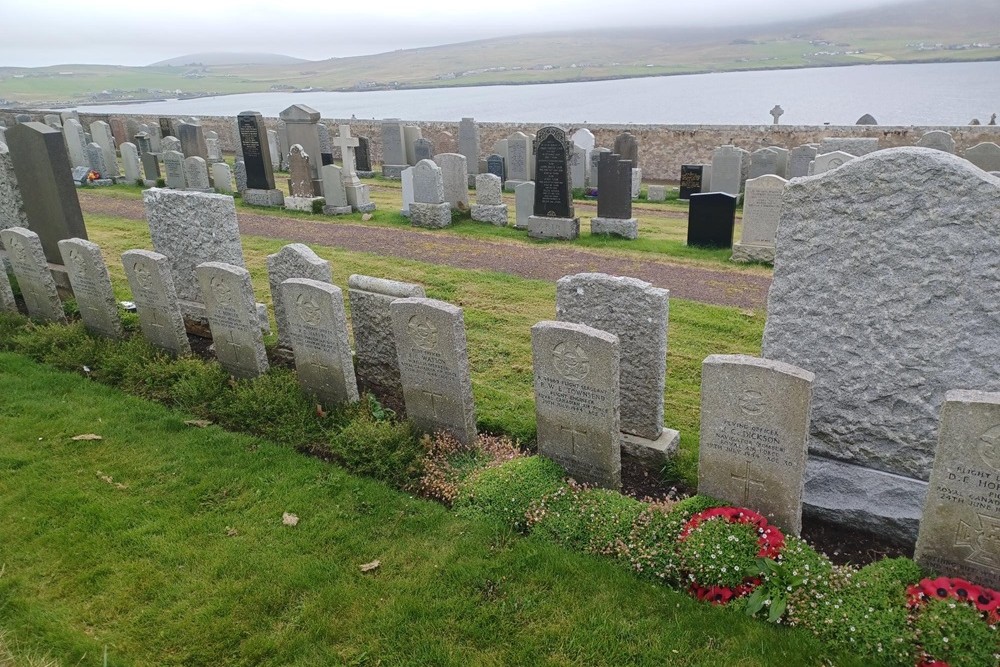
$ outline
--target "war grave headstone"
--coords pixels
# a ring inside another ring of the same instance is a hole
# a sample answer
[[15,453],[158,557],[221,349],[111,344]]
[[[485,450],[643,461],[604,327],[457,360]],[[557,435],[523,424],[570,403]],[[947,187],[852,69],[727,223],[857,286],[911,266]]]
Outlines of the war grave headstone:
[[293,144],[289,152],[289,168],[290,178],[288,179],[290,195],[284,199],[286,209],[308,212],[312,212],[315,201],[323,199],[317,196],[314,182],[310,156],[300,144]]
[[110,169],[105,161],[105,154],[100,145],[95,142],[91,142],[86,148],[87,157],[89,162],[90,170],[96,173],[98,178],[88,181],[89,185],[101,186],[114,184]]
[[300,104],[294,104],[279,113],[279,117],[285,124],[285,134],[288,142],[289,164],[291,170],[291,157],[290,153],[294,145],[299,145],[310,158],[309,163],[309,170],[313,184],[312,192],[317,193],[321,192],[320,172],[322,151],[319,132],[320,113],[310,107]]
[[768,174],[778,174],[778,165],[779,157],[777,152],[771,148],[761,148],[751,153],[751,161],[749,175],[749,179],[753,179]]
[[183,122],[178,125],[177,132],[177,138],[180,142],[181,146],[180,150],[187,157],[199,157],[207,161],[208,157],[208,149],[204,129],[201,125],[188,122]]
[[[7,131],[7,145],[18,187],[28,228],[38,235],[46,258],[52,264],[61,265],[62,260],[57,241],[68,238],[87,238],[87,232],[71,172],[71,166],[61,133],[41,123],[21,123]],[[65,288],[69,284],[60,279]]]
[[323,214],[328,215],[340,215],[351,214],[353,210],[348,201],[344,181],[343,171],[340,166],[332,164],[324,166],[321,170],[323,185],[324,199]]
[[276,145],[276,132],[273,137],[266,128],[261,114],[253,111],[243,111],[236,118],[246,177],[246,187],[240,193],[248,205],[279,207],[284,205],[284,194],[275,187],[274,174],[275,157],[272,153],[272,138]]
[[560,279],[557,283],[557,320],[581,324],[619,336],[620,351],[620,388],[621,396],[620,427],[623,433],[622,448],[657,472],[677,450],[680,433],[664,426],[663,394],[665,389],[669,292],[637,279],[597,273],[582,273]]
[[692,194],[698,194],[707,189],[703,187],[703,174],[704,170],[702,165],[695,165],[690,164],[681,166],[679,197],[680,200],[688,200]]
[[420,430],[427,433],[446,431],[466,446],[476,439],[476,425],[462,308],[444,302],[431,299],[409,297],[394,301],[390,308],[407,418]]
[[168,136],[163,138],[161,145],[164,153],[170,151],[182,152],[181,148],[182,148],[180,140],[172,136]]
[[647,188],[647,200],[651,202],[666,202],[667,190],[666,186],[660,185],[649,185]]
[[354,274],[348,278],[348,295],[356,352],[355,358],[357,381],[361,389],[373,393],[394,406],[403,406],[403,395],[396,344],[392,326],[391,303],[397,299],[412,297],[422,298],[426,297],[424,288],[419,285]]
[[96,121],[90,124],[91,141],[99,145],[102,151],[106,169],[102,174],[110,178],[117,178],[119,174],[116,156],[115,142],[109,124],[103,121]]
[[502,187],[500,178],[493,174],[477,174],[476,179],[476,203],[471,206],[471,216],[474,221],[487,222],[495,226],[508,226],[508,208],[502,198]]
[[995,171],[1000,171],[1000,145],[989,142],[984,142],[976,145],[965,151],[964,156],[970,162],[984,171],[990,172]]
[[278,346],[288,348],[291,344],[289,329],[289,317],[282,297],[281,286],[284,281],[294,278],[303,278],[333,284],[330,262],[321,258],[305,244],[295,243],[283,246],[279,252],[267,256],[266,262],[269,284],[278,332]]
[[698,492],[759,512],[785,532],[799,536],[802,526],[802,503],[809,433],[810,411],[814,374],[786,363],[742,355],[712,355],[705,359],[702,366],[700,443]]
[[442,175],[444,192],[444,201],[448,202],[452,209],[464,211],[469,210],[469,190],[467,184],[467,167],[465,158],[462,154],[450,153],[441,153],[434,156],[433,161],[440,167]]
[[518,185],[515,189],[515,213],[516,213],[514,229],[528,229],[528,219],[533,215],[534,209],[535,187],[534,182],[526,182]]
[[331,406],[358,401],[359,395],[348,336],[347,321],[342,290],[331,283],[303,278],[291,278],[281,283],[282,299],[288,319],[289,334],[299,383],[303,390],[315,396],[324,405]]
[[399,119],[386,119],[381,122],[382,148],[382,177],[393,179],[399,178],[402,171],[408,166],[405,140],[403,127]]
[[234,194],[232,171],[226,162],[217,162],[212,165],[211,172],[213,185],[216,191],[222,194],[226,194],[230,195]]
[[914,559],[925,568],[949,577],[960,577],[981,585],[1000,589],[1000,488],[1000,394],[965,390],[947,391],[940,415],[939,436],[917,540]]
[[122,323],[107,267],[104,262],[100,248],[90,241],[81,239],[63,239],[58,243],[81,318],[86,328],[90,333],[109,338],[120,338],[123,333]]
[[439,228],[450,226],[451,222],[451,205],[444,200],[444,183],[442,170],[433,160],[423,160],[413,168],[414,200],[409,206],[411,224],[416,227]]
[[807,176],[809,171],[810,163],[817,157],[817,147],[809,145],[802,145],[791,150],[789,155],[787,173],[788,179],[793,178]]
[[818,154],[828,153],[838,151],[846,152],[855,157],[864,155],[879,150],[879,142],[878,138],[831,137],[832,138],[823,138],[818,149]]
[[205,160],[198,156],[193,156],[184,158],[184,175],[187,186],[187,190],[199,192],[213,192],[209,179],[207,165]]
[[834,151],[836,152],[818,154],[812,162],[810,166],[810,175],[818,175],[839,167],[855,158],[855,156],[842,151]]
[[714,248],[732,248],[737,196],[723,192],[691,194],[689,210],[687,233],[687,245]]
[[374,175],[371,159],[370,138],[363,136],[358,136],[358,145],[355,151],[355,156],[356,174],[361,178],[372,178]]
[[732,145],[725,145],[718,148],[713,152],[712,163],[712,179],[711,184],[713,192],[727,193],[735,196],[739,195],[741,188],[741,175],[743,167],[744,151]]
[[[458,147],[458,152],[465,156],[467,161],[468,177],[468,184],[470,187],[474,185],[474,178],[478,171],[480,152],[480,139],[478,126],[473,118],[466,117],[461,119],[459,126]],[[503,180],[504,174],[498,174]]]
[[417,125],[404,125],[402,128],[403,132],[404,148],[407,166],[415,166],[418,162],[415,151],[416,142],[422,138],[422,131]]
[[[0,242],[7,251],[7,256],[21,291],[28,313],[31,318],[45,322],[65,322],[63,307],[38,234],[24,227],[11,227],[0,231]],[[30,123],[44,127],[56,133],[56,131],[38,123]]]
[[148,187],[156,187],[158,179],[162,178],[159,162],[157,155],[153,153],[144,153],[140,159],[143,173],[145,177],[144,184]]
[[579,235],[579,218],[575,216],[571,193],[568,162],[569,142],[564,131],[560,127],[548,126],[539,130],[534,146],[535,150],[537,170],[535,181],[535,198],[533,213],[528,222],[528,235],[535,238],[576,239]]
[[[266,141],[268,148],[273,181],[273,171],[280,170],[281,164],[281,152],[279,147],[278,134],[276,130],[266,129]],[[242,158],[246,158],[245,152],[247,148],[244,144],[243,133],[244,122],[249,125],[251,121],[244,121],[238,117],[238,125],[240,132],[240,141],[241,151],[243,151]],[[260,130],[263,126],[262,119],[253,123],[257,128],[256,134],[261,145],[263,145],[262,136]],[[252,113],[256,115],[257,112],[245,112],[241,115]]]
[[[831,522],[873,531],[897,541],[913,544],[937,438],[937,414],[949,389],[973,386],[985,391],[1000,391],[996,369],[1000,354],[1000,330],[995,325],[995,295],[1000,287],[1000,253],[983,251],[997,246],[996,230],[1000,227],[1000,183],[963,159],[940,151],[908,147],[883,150],[854,160],[819,177],[791,181],[786,188],[776,242],[775,272],[769,295],[762,356],[812,370],[817,374],[806,488],[806,513]],[[899,239],[919,239],[919,251],[900,252]]]
[[502,184],[506,179],[506,168],[504,158],[497,154],[490,154],[486,160],[486,173],[492,174],[498,176],[501,180]]
[[414,178],[414,167],[408,167],[401,172],[401,181],[402,199],[401,214],[407,217],[410,217],[410,206],[415,201]]
[[564,322],[542,321],[532,327],[532,344],[538,452],[560,464],[576,481],[617,490],[621,485],[621,437],[619,423],[620,396],[619,391],[619,341],[616,335],[579,324]]
[[747,181],[744,196],[741,241],[733,245],[732,261],[741,262],[774,262],[774,241],[781,212],[783,191],[788,181],[776,175],[765,175]]
[[434,148],[434,144],[431,140],[421,137],[414,142],[414,152],[415,160],[418,161],[424,159],[433,159],[435,153]]
[[356,170],[356,151],[360,144],[360,139],[351,136],[350,125],[343,124],[338,127],[338,135],[333,142],[340,150],[343,168],[342,179],[348,204],[356,211],[366,213],[376,210],[376,205],[371,201],[369,187],[361,183]]
[[122,261],[140,322],[140,328],[144,336],[153,346],[177,356],[190,354],[191,350],[170,269],[169,259],[162,254],[146,250],[130,250],[122,253]]
[[8,147],[5,143],[0,142],[0,229],[12,227],[28,227],[28,220],[24,208],[24,204],[14,170]]
[[630,239],[638,238],[638,223],[636,218],[632,217],[632,163],[621,159],[616,153],[602,153],[598,167],[600,172],[599,179],[602,184],[598,193],[597,216],[591,219],[591,235],[607,234]]
[[586,183],[586,173],[587,155],[586,150],[574,143],[571,147],[571,151],[569,163],[570,166],[572,189],[584,188]]
[[320,122],[316,124],[319,138],[320,150],[320,161],[321,159],[320,170],[324,165],[334,164],[334,157],[333,146],[329,129],[325,123]]
[[269,367],[260,326],[260,321],[249,272],[245,268],[222,262],[205,262],[194,268],[201,292],[204,296],[207,316],[216,356],[223,368],[236,378],[254,378],[266,372]]
[[530,137],[523,132],[518,131],[507,137],[506,142],[506,164],[507,178],[505,182],[505,188],[512,190],[521,182],[532,180],[531,166],[532,158],[532,146]]
[[80,122],[71,118],[64,122],[62,131],[71,167],[81,167],[85,166],[89,167],[89,162],[86,155],[86,147],[87,143],[84,129]]
[[168,150],[163,153],[163,160],[164,166],[166,187],[173,189],[184,189],[186,185],[185,163],[183,154],[177,151]]
[[954,139],[950,133],[939,130],[934,130],[926,133],[921,136],[916,145],[920,147],[929,148],[942,151],[949,153],[955,153],[955,143]]

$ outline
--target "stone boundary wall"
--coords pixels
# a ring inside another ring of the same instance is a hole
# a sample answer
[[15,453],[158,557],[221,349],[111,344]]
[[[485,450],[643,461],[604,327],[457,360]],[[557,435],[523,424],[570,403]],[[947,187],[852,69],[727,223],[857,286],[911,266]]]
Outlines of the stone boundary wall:
[[[615,135],[628,130],[638,137],[644,180],[678,182],[681,164],[710,163],[712,151],[720,145],[731,144],[751,151],[772,145],[791,149],[802,144],[818,142],[827,137],[878,138],[882,148],[914,145],[925,132],[944,129],[955,138],[957,155],[980,142],[1000,142],[1000,126],[819,126],[769,125],[692,125],[586,124],[561,126],[570,133],[584,126],[594,133],[598,146],[611,148]],[[367,136],[371,141],[371,157],[373,164],[381,164],[381,134],[378,120],[346,119],[322,119],[334,136],[338,124],[349,124],[354,136]],[[494,143],[519,130],[534,132],[546,124],[540,123],[501,123],[479,122],[482,158],[490,153]],[[200,116],[203,127],[218,132],[221,147],[230,154],[235,150],[234,117]],[[434,142],[436,150],[441,151],[443,132],[451,132],[457,151],[458,122],[403,121],[420,126],[423,136]],[[136,119],[140,123],[157,123],[161,115],[135,114],[79,114],[84,127],[97,120],[110,121],[111,117]],[[27,113],[41,123],[46,112],[0,111],[0,122],[12,127],[16,113]],[[269,129],[277,128],[277,118],[266,118],[265,122]]]

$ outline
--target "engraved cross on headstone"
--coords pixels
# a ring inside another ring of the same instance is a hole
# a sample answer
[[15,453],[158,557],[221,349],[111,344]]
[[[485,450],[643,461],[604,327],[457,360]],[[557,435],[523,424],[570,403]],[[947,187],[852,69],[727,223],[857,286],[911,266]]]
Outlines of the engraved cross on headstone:
[[443,399],[444,395],[429,391],[423,389],[422,393],[430,399],[432,406],[433,414],[435,418],[438,418],[438,406],[437,399]]
[[241,363],[240,354],[240,345],[236,339],[234,330],[230,329],[227,332],[224,340],[219,342],[224,342],[229,349],[233,357],[233,361],[238,364]]
[[574,428],[560,426],[560,431],[563,433],[568,433],[571,441],[571,451],[574,457],[577,453],[576,449],[577,445],[577,436],[586,437],[589,433],[586,431],[579,431]]
[[758,486],[763,491],[765,486],[762,480],[754,480],[751,474],[751,462],[747,459],[745,466],[745,470],[741,476],[731,472],[731,479],[744,482],[742,505],[748,505],[750,498],[751,486]]
[[780,105],[776,105],[769,113],[773,116],[773,124],[775,125],[779,124],[779,119],[784,113],[784,111]]
[[355,150],[359,145],[359,139],[351,136],[350,125],[339,125],[339,134],[334,140],[334,145],[340,148],[342,157],[343,177],[346,185],[359,185],[360,182],[356,174],[356,169]]

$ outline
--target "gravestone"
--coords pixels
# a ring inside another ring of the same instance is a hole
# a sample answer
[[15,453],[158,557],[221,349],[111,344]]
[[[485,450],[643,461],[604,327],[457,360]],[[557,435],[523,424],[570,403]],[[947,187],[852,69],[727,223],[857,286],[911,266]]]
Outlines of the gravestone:
[[414,178],[414,167],[408,167],[401,172],[402,207],[400,212],[403,216],[410,217],[410,205],[415,201]]
[[80,206],[62,133],[42,124],[32,122],[19,124],[8,130],[6,135],[9,152],[21,197],[28,228],[38,235],[47,261],[61,265],[61,254],[57,245],[59,240],[70,238],[87,238],[87,232]]
[[748,179],[753,179],[765,175],[772,174],[777,175],[779,171],[779,157],[777,151],[770,148],[761,148],[751,153],[751,161]]
[[689,165],[681,165],[679,193],[679,200],[688,200],[692,194],[699,194],[708,187],[703,187],[704,181],[703,175],[704,171],[703,165]]
[[320,122],[317,125],[317,131],[319,136],[321,168],[326,165],[334,164],[333,143],[332,143],[329,129],[324,123]]
[[43,118],[43,123],[57,130],[61,130],[62,125],[62,121],[61,117],[57,114],[46,114]]
[[409,205],[411,224],[416,227],[439,228],[450,226],[451,222],[451,205],[444,200],[444,182],[441,168],[432,160],[423,160],[413,168],[414,201]]
[[602,184],[598,194],[597,217],[591,218],[591,235],[608,234],[629,239],[637,239],[638,229],[638,222],[632,215],[632,163],[621,159],[616,153],[602,153],[599,162],[599,179]]
[[737,196],[723,192],[712,192],[691,195],[689,209],[687,235],[687,245],[714,248],[732,248]]
[[120,338],[124,332],[109,274],[99,247],[90,241],[81,239],[63,239],[58,243],[81,318],[88,332],[92,334],[109,338]]
[[491,154],[486,158],[487,173],[495,175],[501,179],[501,183],[505,182],[506,178],[506,171],[504,158],[497,154]]
[[792,149],[789,154],[787,174],[788,178],[795,178],[809,175],[809,165],[817,157],[817,147],[810,145],[803,145]]
[[210,185],[206,161],[202,158],[198,156],[193,156],[184,158],[184,175],[188,190],[200,192],[212,192],[213,190]]
[[168,150],[163,153],[163,160],[164,166],[166,187],[173,189],[184,189],[186,186],[186,180],[185,163],[183,154],[172,150]]
[[916,144],[919,147],[929,148],[942,151],[949,153],[955,153],[955,143],[954,139],[950,133],[939,130],[934,130],[923,134]]
[[416,157],[415,148],[416,142],[422,138],[422,133],[420,128],[415,125],[403,125],[404,146],[406,159],[408,166],[415,166],[418,160]]
[[[469,186],[474,184],[474,177],[478,171],[480,152],[480,139],[478,127],[474,119],[466,117],[461,119],[459,126],[458,147],[458,152],[466,157],[469,180]],[[502,174],[498,174],[503,180],[504,176]]]
[[232,172],[227,163],[223,162],[217,162],[212,165],[212,180],[215,190],[223,194],[232,195],[234,192],[232,183],[233,179]]
[[407,418],[420,430],[427,433],[448,432],[463,445],[470,445],[476,438],[476,425],[462,309],[442,301],[414,297],[395,300],[390,307]]
[[773,119],[773,125],[778,125],[780,117],[784,115],[784,111],[780,105],[775,105],[769,112]]
[[206,161],[211,165],[222,161],[223,159],[220,145],[217,133],[213,132],[206,132],[206,146],[208,157]]
[[[858,529],[872,530],[893,540],[913,543],[937,437],[937,414],[948,390],[969,385],[985,391],[1000,391],[1000,329],[993,325],[1000,282],[1000,252],[995,252],[1000,224],[1000,183],[964,160],[941,151],[908,147],[883,150],[857,159],[820,177],[791,181],[786,188],[776,242],[776,258],[762,349],[765,356],[817,372],[806,494],[806,513]],[[901,251],[900,239],[913,239],[913,251]]]
[[87,144],[85,132],[80,122],[71,118],[64,122],[62,131],[66,147],[68,152],[69,162],[71,167],[89,167],[89,162],[86,155],[86,146]]
[[244,268],[222,262],[206,262],[196,266],[195,271],[201,292],[204,296],[207,316],[217,359],[226,371],[238,378],[252,378],[264,374],[269,368],[261,331],[259,316],[249,272]]
[[639,198],[641,192],[642,170],[637,168],[631,168],[630,194],[631,198],[634,200]]
[[534,182],[527,182],[519,184],[515,188],[515,211],[516,215],[514,229],[528,229],[528,219],[533,215],[534,208],[535,188]]
[[180,140],[172,136],[163,137],[161,144],[163,152],[171,151],[182,152],[181,149],[182,148]]
[[96,142],[91,142],[86,148],[89,165],[91,170],[97,173],[99,178],[91,183],[96,183],[101,180],[107,184],[112,183],[110,170],[105,160],[105,155],[103,149]]
[[344,183],[344,177],[340,166],[332,164],[324,166],[321,170],[325,203],[323,209],[325,215],[341,215],[350,214],[353,210],[348,201]]
[[149,124],[143,126],[148,134],[150,139],[151,152],[159,155],[162,151],[162,137],[161,130],[157,124]]
[[814,374],[789,364],[743,355],[711,355],[702,364],[698,494],[706,495],[757,511],[783,531],[798,536],[802,526],[802,503],[810,419],[810,409]]
[[776,153],[777,162],[776,163],[776,175],[787,179],[788,161],[790,154],[790,150],[777,146],[771,146],[770,149]]
[[155,347],[177,356],[190,354],[191,350],[172,277],[169,258],[159,253],[145,250],[130,250],[123,253],[122,262],[136,308],[142,332],[145,338]]
[[24,205],[7,145],[0,141],[0,229],[12,227],[28,227],[28,221],[24,209]]
[[22,226],[0,230],[0,242],[7,251],[7,258],[11,265],[30,317],[45,322],[65,322],[63,307],[38,234]]
[[355,156],[356,172],[359,177],[364,178],[370,178],[374,176],[374,173],[371,161],[370,139],[364,136],[358,136],[358,145],[355,151]]
[[618,490],[621,485],[621,438],[619,424],[619,341],[616,335],[583,325],[565,322],[542,321],[532,327],[532,342],[538,452],[562,466],[568,474],[579,482]]
[[135,185],[137,181],[143,181],[138,149],[135,145],[129,142],[125,142],[120,145],[120,149],[123,169],[125,176],[126,182],[131,185]]
[[453,153],[442,153],[434,156],[433,161],[440,167],[442,175],[444,192],[444,199],[452,209],[463,211],[469,211],[469,194],[466,161],[464,155]]
[[174,128],[170,118],[160,117],[158,120],[158,126],[160,131],[161,139],[169,136],[173,137],[176,136]]
[[586,172],[587,154],[585,150],[574,143],[571,147],[570,159],[569,163],[571,176],[571,186],[573,189],[584,188],[586,183]]
[[412,297],[425,298],[424,288],[418,285],[354,274],[348,278],[348,294],[356,352],[356,372],[358,384],[362,390],[372,392],[394,406],[403,406],[403,395],[396,344],[393,332],[390,304],[397,299]]
[[381,121],[382,149],[382,176],[393,180],[399,178],[402,171],[408,166],[403,127],[398,119],[389,119]]
[[199,157],[207,162],[209,156],[208,151],[204,128],[199,124],[187,122],[183,122],[178,125],[177,136],[181,144],[180,150],[187,157]]
[[507,187],[511,189],[521,182],[532,180],[531,162],[532,158],[532,145],[530,137],[525,133],[518,131],[507,137],[506,142],[506,157]]
[[288,165],[288,155],[290,147],[287,134],[287,125],[284,120],[279,120],[276,131],[279,151],[279,171],[287,171]]
[[570,144],[563,129],[552,126],[540,128],[534,143],[536,159],[535,198],[533,213],[528,222],[528,235],[535,238],[554,238],[571,240],[579,237],[579,219],[575,215],[571,194],[568,156]]
[[[241,160],[236,160],[234,164],[234,178],[236,182],[237,193],[239,191],[246,204],[259,205],[257,202],[247,198],[247,193],[254,192],[247,189],[247,175],[245,163]],[[283,206],[283,193],[281,199]]]
[[765,175],[747,181],[744,196],[741,241],[733,246],[732,260],[739,262],[774,262],[774,242],[782,207],[782,196],[788,181],[776,175]]
[[953,390],[947,392],[940,414],[939,436],[917,540],[914,559],[925,568],[949,577],[960,577],[977,584],[996,589],[1000,587],[1000,446],[1000,394],[975,391]]
[[[270,164],[272,172],[272,176],[271,180],[273,181],[273,172],[281,169],[281,152],[279,147],[278,134],[276,130],[266,129],[268,151],[270,154]],[[238,120],[241,134],[240,139],[241,150],[243,151],[242,159],[246,157],[246,148],[243,144],[243,127],[242,123],[247,121]],[[262,120],[256,124],[258,127],[258,136],[259,134],[259,129],[263,127]],[[255,114],[258,112],[244,112],[244,114],[252,113]]]
[[329,262],[321,258],[305,244],[293,243],[282,247],[279,252],[267,256],[266,261],[269,285],[278,333],[278,346],[288,348],[292,345],[289,330],[289,317],[282,295],[281,286],[286,280],[302,278],[332,284],[332,270]]
[[824,138],[818,148],[818,154],[840,151],[848,153],[853,156],[861,156],[879,150],[879,140],[876,138],[864,138],[835,137],[831,138]]
[[417,161],[424,159],[433,159],[435,153],[434,148],[434,144],[431,140],[421,137],[415,141],[413,150],[415,159]]
[[660,185],[649,185],[647,188],[647,200],[651,202],[666,202],[667,190],[666,186]]
[[500,178],[493,174],[478,174],[476,178],[476,203],[471,208],[471,218],[476,221],[488,222],[495,226],[507,226],[508,220],[508,208],[502,199],[502,187]]
[[615,137],[613,145],[612,152],[618,154],[621,160],[629,160],[634,168],[639,168],[639,150],[637,138],[629,132],[625,131]]
[[587,128],[579,128],[571,135],[571,139],[574,144],[584,149],[588,154],[596,147],[596,139],[593,133]]
[[320,173],[322,148],[320,142],[319,126],[320,122],[320,113],[310,107],[300,104],[294,104],[279,113],[279,119],[285,123],[285,134],[288,144],[289,153],[294,145],[299,145],[306,154],[310,156],[309,172],[313,183],[312,193],[320,192]]
[[145,176],[145,184],[148,186],[157,186],[157,180],[162,177],[158,158],[156,154],[152,153],[144,153],[141,157],[141,163],[143,172]]
[[600,155],[603,153],[610,153],[610,149],[599,147],[591,151],[588,159],[589,161],[587,175],[588,173],[588,186],[592,188],[599,188],[599,167]]
[[119,175],[116,155],[115,142],[109,124],[103,121],[96,121],[90,124],[91,141],[99,145],[103,154],[106,170],[101,172],[102,175],[111,178],[115,178]]
[[809,175],[818,175],[837,168],[854,159],[854,156],[841,151],[834,151],[836,152],[818,154],[811,164],[811,171]]
[[340,149],[343,167],[342,180],[345,190],[347,202],[355,211],[366,213],[376,210],[376,205],[371,201],[368,186],[361,183],[356,171],[356,150],[360,145],[360,139],[351,136],[350,125],[343,124],[338,127],[339,131],[334,143]]
[[268,191],[276,189],[273,172],[274,168],[274,162],[271,152],[270,137],[264,136],[267,133],[261,113],[252,111],[245,111],[238,114],[237,121],[240,140],[247,177],[247,188],[255,190]]
[[619,383],[621,395],[620,428],[626,434],[621,445],[627,452],[651,464],[658,471],[678,448],[679,432],[664,427],[663,397],[665,389],[669,292],[637,279],[597,273],[582,273],[561,278],[557,283],[556,308],[558,320],[585,325],[618,336],[620,348],[620,376]]
[[857,120],[855,124],[858,125],[878,125],[877,120],[870,114],[866,113]]
[[346,315],[342,290],[331,283],[303,278],[291,278],[281,284],[282,300],[288,319],[288,328],[299,383],[303,390],[317,398],[322,405],[333,406],[358,400],[359,396],[348,336]]
[[311,156],[298,144],[293,144],[289,152],[289,168],[290,178],[288,179],[290,196],[285,198],[285,207],[291,210],[296,210],[308,212],[313,212],[313,202],[317,199],[313,176]]
[[7,271],[5,269],[0,271],[0,311],[17,314],[19,311]]
[[718,148],[713,152],[712,163],[712,175],[711,188],[713,192],[722,193],[727,193],[731,195],[739,195],[741,190],[744,155],[745,151],[732,145],[725,145]]
[[995,171],[1000,171],[1000,144],[984,142],[976,145],[965,151],[964,157],[973,164],[983,170],[988,172]]

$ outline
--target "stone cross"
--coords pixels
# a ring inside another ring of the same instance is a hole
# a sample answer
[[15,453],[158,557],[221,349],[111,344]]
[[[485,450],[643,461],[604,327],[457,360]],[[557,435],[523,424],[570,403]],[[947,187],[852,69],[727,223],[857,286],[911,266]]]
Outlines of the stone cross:
[[345,185],[361,185],[356,173],[355,150],[359,145],[359,139],[351,136],[350,125],[343,124],[339,126],[339,133],[333,142],[335,146],[339,147],[341,151],[344,174]]
[[784,111],[780,105],[776,105],[769,113],[773,116],[773,125],[779,125],[779,119],[784,113]]

